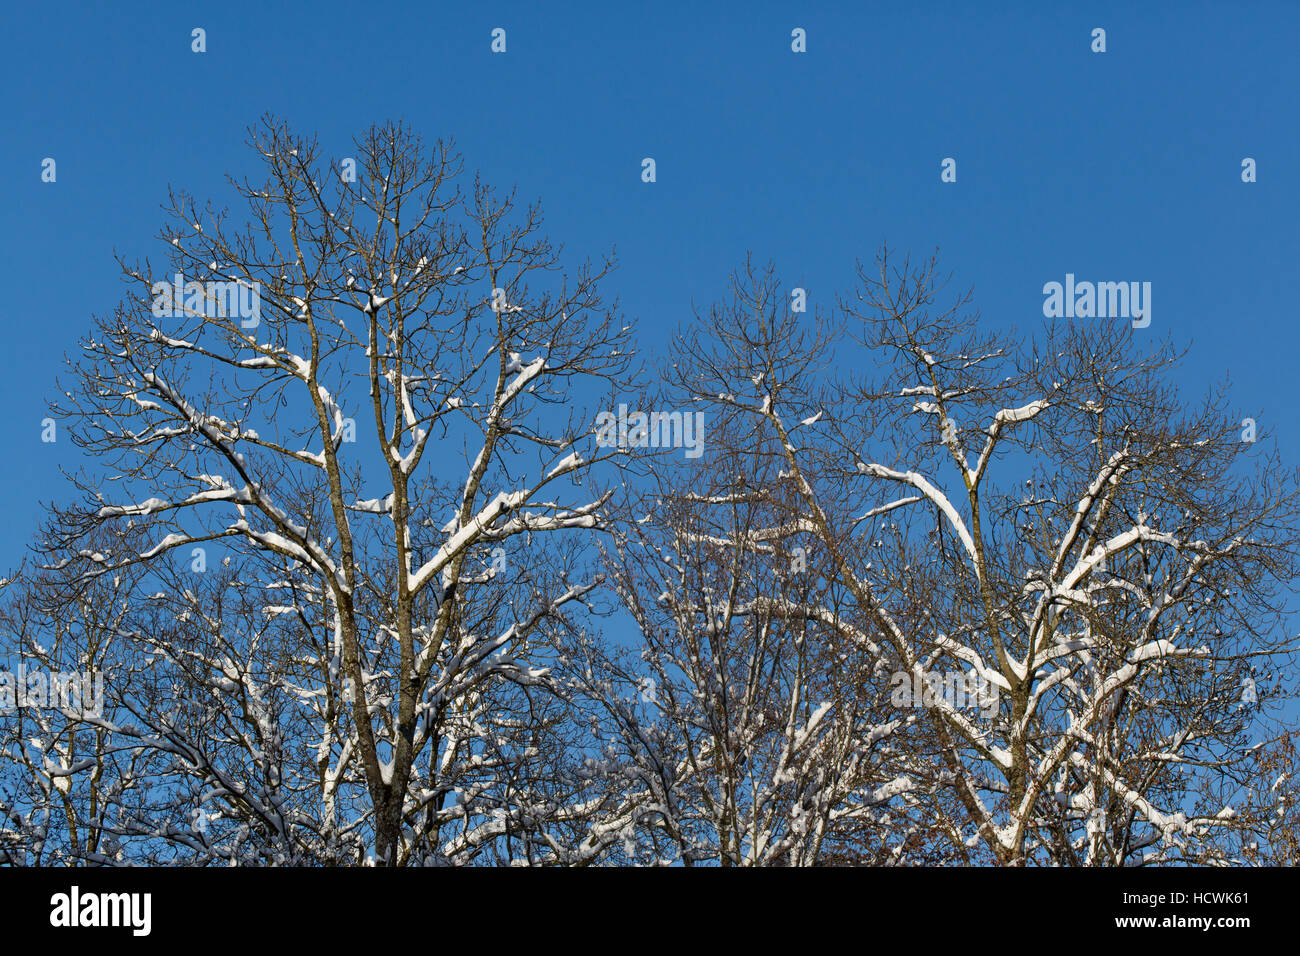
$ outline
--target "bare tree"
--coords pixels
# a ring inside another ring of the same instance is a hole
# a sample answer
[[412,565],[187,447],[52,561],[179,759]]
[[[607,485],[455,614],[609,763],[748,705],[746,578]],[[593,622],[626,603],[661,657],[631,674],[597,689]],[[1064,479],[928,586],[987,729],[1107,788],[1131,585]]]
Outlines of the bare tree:
[[566,271],[535,210],[462,178],[456,153],[392,125],[369,129],[349,157],[326,163],[317,145],[270,119],[249,135],[267,176],[232,184],[249,211],[246,223],[173,193],[165,268],[122,262],[128,295],[86,340],[55,410],[92,465],[73,479],[77,501],[53,509],[37,547],[42,561],[7,585],[2,615],[14,651],[39,665],[105,675],[103,711],[23,710],[0,717],[0,861],[69,863],[440,864],[712,863],[717,865],[1262,863],[1294,859],[1294,750],[1274,704],[1292,691],[1296,638],[1285,608],[1300,552],[1298,481],[1261,442],[1243,442],[1222,389],[1189,403],[1169,383],[1179,355],[1105,320],[990,333],[961,296],[945,307],[935,264],[859,267],[857,290],[831,308],[795,313],[773,271],[745,263],[725,296],[676,339],[650,403],[706,416],[702,459],[611,442],[595,413],[638,391],[629,328],[600,291],[612,262]]
[[[225,212],[172,195],[166,271],[123,263],[130,292],[112,316],[99,320],[58,408],[78,442],[115,481],[81,477],[82,502],[57,512],[50,547],[88,565],[82,576],[107,575],[174,556],[205,563],[207,549],[234,559],[229,595],[167,594],[202,622],[196,634],[159,640],[192,689],[216,691],[227,718],[253,701],[277,711],[243,715],[284,746],[314,748],[319,828],[329,841],[366,834],[376,860],[390,865],[450,852],[443,830],[486,814],[510,822],[520,794],[473,782],[474,773],[530,758],[501,706],[503,694],[526,711],[546,669],[530,659],[532,635],[546,620],[580,606],[596,581],[562,582],[561,540],[596,527],[604,499],[584,478],[611,453],[593,445],[587,406],[629,369],[628,329],[598,291],[611,263],[565,271],[534,207],[522,211],[481,184],[460,190],[461,162],[447,143],[429,147],[394,125],[373,128],[356,143],[356,156],[326,165],[316,144],[269,119],[249,139],[268,171],[264,181],[233,183],[250,217],[238,227]],[[147,528],[147,547],[84,546],[98,527]],[[335,818],[348,780],[361,779],[368,802],[364,824]],[[286,619],[272,640],[250,621],[255,610]],[[288,702],[271,703],[293,686],[293,741],[285,736]],[[268,740],[238,742],[267,755]],[[241,615],[215,614],[235,602]]]
[[[82,696],[102,681],[116,628],[127,611],[120,597],[121,580],[102,580],[87,588],[68,589],[50,577],[29,585],[30,568],[5,578],[0,624],[6,635],[5,706],[0,707],[0,776],[0,861],[16,865],[64,863],[112,852],[111,830],[119,811],[132,760],[113,753],[106,735],[96,719],[94,702]],[[28,705],[29,673],[43,679],[35,706]],[[50,676],[79,683],[75,694],[66,696]]]
[[[1166,382],[1175,357],[1167,346],[1143,349],[1127,328],[1105,323],[1047,327],[1037,339],[981,332],[964,296],[940,310],[934,262],[892,269],[883,252],[874,270],[859,269],[860,288],[813,339],[799,338],[806,317],[793,313],[772,271],[747,266],[734,280],[732,297],[704,316],[702,337],[676,365],[682,398],[763,428],[798,503],[788,513],[813,535],[849,596],[864,639],[889,649],[883,658],[920,687],[937,666],[959,675],[956,685],[994,687],[998,706],[982,715],[948,693],[925,694],[929,743],[913,752],[911,784],[939,799],[929,823],[963,853],[979,845],[994,862],[1123,863],[1200,859],[1221,832],[1241,825],[1232,808],[1194,808],[1198,780],[1247,768],[1256,760],[1242,689],[1251,665],[1280,666],[1297,643],[1285,630],[1283,592],[1295,574],[1297,551],[1297,477],[1241,438],[1220,392],[1190,408]],[[1278,682],[1257,685],[1257,701],[1265,703],[1286,691]],[[856,339],[862,361],[843,349]]]

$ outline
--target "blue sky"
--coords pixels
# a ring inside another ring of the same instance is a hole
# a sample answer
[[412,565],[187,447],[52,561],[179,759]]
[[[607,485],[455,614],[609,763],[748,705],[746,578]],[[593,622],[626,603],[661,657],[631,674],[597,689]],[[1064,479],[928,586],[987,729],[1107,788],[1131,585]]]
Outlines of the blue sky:
[[[1152,334],[1193,346],[1181,380],[1191,393],[1230,374],[1236,401],[1275,434],[1288,461],[1300,461],[1295,387],[1300,204],[1295,37],[1300,30],[1300,4],[1097,4],[1066,11],[1044,4],[729,4],[712,11],[696,4],[382,3],[312,3],[6,4],[0,74],[6,93],[0,250],[8,285],[3,320],[7,335],[0,426],[9,453],[0,479],[9,517],[0,530],[0,568],[15,565],[40,519],[35,503],[61,493],[57,466],[77,463],[70,443],[42,444],[39,430],[64,354],[123,291],[112,254],[155,255],[168,185],[228,203],[224,175],[255,172],[243,130],[268,110],[319,136],[328,154],[345,155],[352,137],[372,122],[402,118],[430,139],[450,135],[487,181],[543,201],[549,234],[578,257],[616,248],[622,265],[610,284],[651,350],[722,288],[749,249],[824,305],[852,283],[854,259],[869,259],[880,243],[939,257],[992,327],[1031,326],[1041,319],[1043,283],[1064,278],[1152,282]],[[957,159],[957,183],[939,182],[944,157]],[[1242,158],[1258,161],[1258,183],[1241,182]],[[190,30],[206,29],[207,53],[191,53]],[[508,31],[505,55],[489,51],[494,27]],[[642,158],[656,159],[657,183],[641,182]],[[794,27],[807,30],[807,53],[789,49]],[[1089,50],[1094,27],[1107,30],[1107,52]],[[40,181],[45,156],[57,160],[57,182]]]

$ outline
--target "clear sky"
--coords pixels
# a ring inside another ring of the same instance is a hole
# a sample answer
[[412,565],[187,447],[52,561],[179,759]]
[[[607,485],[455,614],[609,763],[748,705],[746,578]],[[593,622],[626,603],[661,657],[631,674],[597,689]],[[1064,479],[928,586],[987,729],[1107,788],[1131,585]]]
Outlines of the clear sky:
[[[405,119],[428,138],[451,136],[488,182],[543,201],[549,234],[579,257],[616,247],[621,265],[611,284],[651,350],[698,305],[721,295],[727,274],[751,250],[825,306],[881,243],[939,257],[991,326],[1035,325],[1042,318],[1043,284],[1073,272],[1079,279],[1152,282],[1152,333],[1193,347],[1182,381],[1192,393],[1229,374],[1237,401],[1276,434],[1288,461],[1300,461],[1296,388],[1300,134],[1299,3],[1225,3],[1060,4],[764,3],[504,3],[262,2],[6,3],[0,17],[4,103],[0,253],[6,283],[0,429],[7,451],[0,479],[7,520],[0,529],[0,567],[14,566],[39,521],[35,503],[61,493],[56,466],[77,460],[70,443],[42,444],[40,423],[64,355],[124,291],[111,253],[154,257],[168,185],[228,203],[224,175],[257,172],[243,132],[267,110],[320,137],[326,154],[347,155],[351,137],[376,120]],[[957,182],[939,181],[944,157],[957,160]],[[657,183],[641,182],[642,158],[656,159]],[[207,53],[190,52],[194,27],[206,30]],[[791,51],[791,30],[806,30],[807,53]],[[1257,183],[1241,182],[1245,157],[1257,160]],[[506,54],[489,49],[495,27],[506,29]],[[57,160],[57,182],[40,180],[45,157]],[[1096,27],[1106,29],[1106,53],[1091,52]]]

